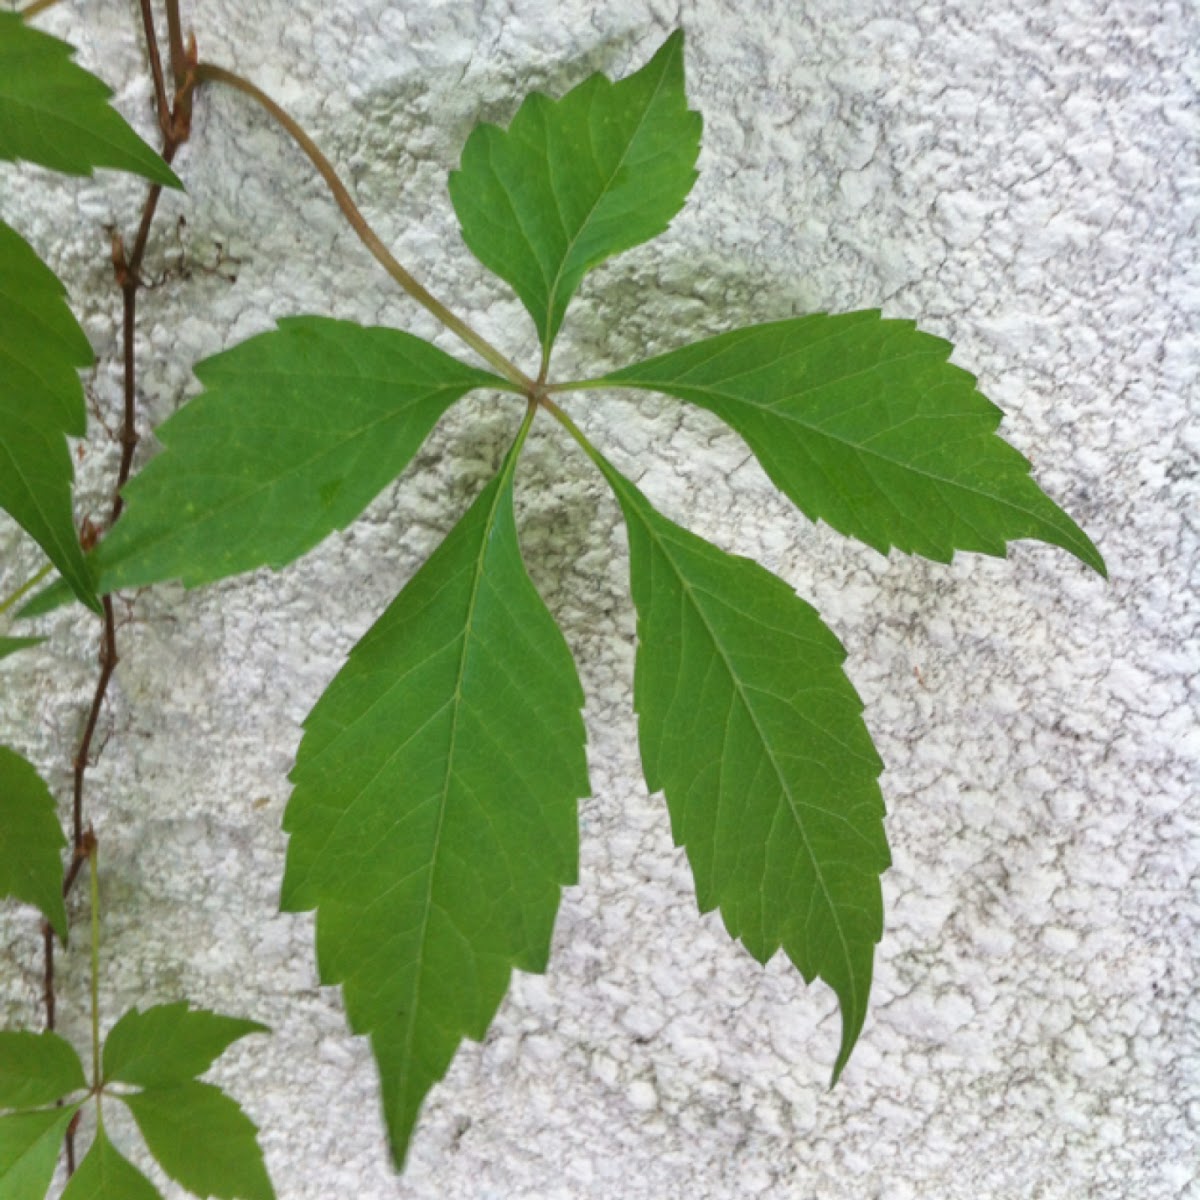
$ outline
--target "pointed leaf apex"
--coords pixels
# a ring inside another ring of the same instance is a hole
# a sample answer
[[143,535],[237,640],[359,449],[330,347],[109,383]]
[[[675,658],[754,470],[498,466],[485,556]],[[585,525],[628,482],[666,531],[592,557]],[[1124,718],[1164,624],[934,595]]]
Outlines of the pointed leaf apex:
[[614,372],[597,382],[654,390],[703,407],[725,421],[743,437],[771,479],[806,515],[887,554],[890,547],[948,563],[957,549],[1004,556],[1009,542],[1032,537],[1059,546],[1103,575],[1103,562],[1087,535],[1032,480],[1028,460],[996,434],[1003,414],[977,390],[975,376],[948,361],[952,347],[947,341],[917,329],[912,321],[882,318],[876,309],[835,315],[821,314],[747,327],[709,338]]
[[69,44],[27,24],[20,13],[0,12],[0,160],[28,161],[71,175],[91,175],[97,167],[129,171],[161,185],[182,190],[182,183],[162,157],[146,144],[109,103],[113,93],[104,82],[74,62],[75,49]]
[[473,131],[464,148],[460,168],[450,174],[449,190],[467,245],[483,264],[510,283],[531,315],[548,357],[569,303],[587,272],[612,256],[661,234],[680,210],[695,179],[702,121],[686,104],[681,32],[675,31],[642,68],[617,82],[593,74],[557,101],[535,92],[528,96],[506,129],[483,123]]
[[10,749],[0,746],[0,848],[0,897],[8,896],[37,907],[65,944],[68,922],[62,895],[62,869],[61,850],[67,842],[58,819],[54,798],[32,764]]
[[523,567],[513,515],[512,476],[519,440],[503,466],[441,545],[359,643],[306,721],[284,825],[290,835],[283,898],[285,908],[317,908],[317,954],[322,982],[342,985],[351,1029],[369,1036],[380,1074],[383,1106],[395,1161],[402,1164],[425,1094],[442,1078],[463,1038],[482,1040],[515,970],[543,970],[563,886],[575,882],[578,866],[578,798],[588,793],[581,689],[568,648]]
[[726,929],[763,963],[782,948],[806,980],[823,979],[838,996],[843,1028],[835,1075],[844,1067],[863,1025],[882,920],[880,876],[891,862],[883,827],[884,808],[877,780],[883,766],[862,720],[862,703],[842,669],[844,649],[816,612],[782,581],[748,559],[730,555],[661,516],[626,477],[599,458],[627,519],[634,602],[638,615],[635,697],[641,755],[648,785],[665,792],[674,838],[687,852],[701,909],[719,906]]

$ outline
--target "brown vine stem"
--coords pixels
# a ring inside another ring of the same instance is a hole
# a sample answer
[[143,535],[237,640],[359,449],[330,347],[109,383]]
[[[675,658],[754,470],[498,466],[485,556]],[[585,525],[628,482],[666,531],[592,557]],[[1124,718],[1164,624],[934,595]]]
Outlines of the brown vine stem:
[[[162,188],[154,183],[148,193],[132,252],[127,259],[119,236],[114,239],[114,266],[123,297],[123,375],[124,407],[120,439],[122,450],[109,521],[110,525],[118,519],[123,509],[121,490],[128,480],[138,439],[136,428],[136,360],[135,339],[137,303],[141,267]],[[69,894],[87,855],[80,852],[84,844],[83,804],[84,780],[96,727],[118,659],[114,611],[111,596],[102,597],[103,627],[100,654],[100,671],[84,731],[73,761],[73,843],[75,851],[64,881],[64,896]],[[168,164],[174,157],[179,145],[169,134],[162,155]]]
[[[142,282],[140,273],[162,190],[159,184],[150,185],[131,251],[127,255],[123,239],[116,233],[113,238],[113,261],[115,276],[122,293],[123,413],[120,434],[121,458],[113,490],[109,527],[120,517],[123,507],[121,491],[129,477],[138,437],[136,429],[136,342],[137,294]],[[84,729],[73,760],[72,857],[63,880],[63,898],[70,894],[84,864],[92,859],[94,881],[95,835],[84,827],[84,790],[95,732],[113,674],[119,661],[112,596],[102,597],[103,625],[99,656],[100,670]],[[162,156],[169,165],[190,132],[191,94],[195,81],[189,65],[183,71],[172,100],[168,100],[150,0],[140,0],[147,51],[154,80],[157,109],[164,140]],[[47,1029],[54,1028],[56,1006],[53,932],[44,926],[44,997]],[[66,1134],[67,1173],[70,1177],[75,1171],[75,1125],[73,1121]],[[95,1008],[95,965],[93,961],[93,1023],[97,1019]],[[95,953],[96,931],[93,927],[93,958]],[[194,57],[186,57],[186,62],[194,65]]]
[[210,63],[200,62],[195,69],[196,80],[222,83],[241,92],[261,105],[289,134],[305,153],[326,183],[341,211],[362,242],[401,288],[499,372],[522,393],[530,394],[537,384],[478,333],[437,299],[398,262],[369,225],[332,166],[308,134],[287,112],[253,83],[231,71]]

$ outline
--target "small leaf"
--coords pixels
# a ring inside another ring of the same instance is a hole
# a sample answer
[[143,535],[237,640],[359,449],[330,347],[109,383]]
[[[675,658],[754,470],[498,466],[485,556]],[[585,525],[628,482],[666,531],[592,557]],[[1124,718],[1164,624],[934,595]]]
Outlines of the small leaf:
[[99,612],[99,605],[75,530],[71,493],[73,468],[65,435],[82,436],[86,431],[86,408],[78,370],[92,363],[92,350],[66,304],[63,286],[27,243],[0,220],[0,505],[36,540],[82,601]]
[[257,1128],[236,1102],[214,1085],[195,1080],[118,1097],[129,1107],[152,1155],[167,1175],[196,1196],[221,1200],[273,1200],[274,1194],[256,1137]]
[[71,1044],[55,1032],[0,1031],[0,1108],[33,1108],[53,1103],[74,1091],[87,1088],[87,1083],[79,1056]]
[[548,356],[571,298],[587,272],[611,256],[660,235],[681,208],[693,184],[702,122],[699,115],[687,109],[684,81],[682,32],[675,32],[643,69],[615,84],[601,74],[592,75],[557,102],[537,92],[527,97],[506,131],[488,123],[477,126],[466,143],[460,169],[450,175],[449,188],[466,243],[480,261],[511,284],[533,318]]
[[161,1200],[160,1194],[151,1182],[118,1152],[109,1140],[102,1125],[97,1130],[89,1151],[63,1192],[62,1200]]
[[0,637],[0,659],[3,659],[24,649],[31,648],[46,641],[45,637]]
[[224,1016],[205,1010],[191,1010],[185,1001],[155,1006],[141,1013],[135,1009],[126,1012],[108,1034],[103,1050],[103,1077],[106,1082],[114,1080],[149,1087],[182,1082],[204,1073],[223,1052],[236,1041],[251,1034],[269,1032],[267,1027],[252,1021]]
[[51,1184],[58,1156],[68,1125],[80,1106],[74,1105],[40,1111],[11,1114],[0,1117],[0,1196],[5,1200],[43,1200]]
[[72,62],[73,47],[26,24],[19,14],[0,11],[0,160],[33,162],[68,174],[88,175],[97,167],[108,167],[132,172],[175,189],[182,186],[172,170],[132,129],[108,103],[112,93],[102,81]]
[[749,327],[714,337],[609,374],[603,383],[656,390],[706,408],[732,425],[745,439],[774,483],[808,515],[885,553],[890,546],[945,562],[959,549],[1004,556],[1007,541],[1033,537],[1060,546],[1103,575],[1105,566],[1090,539],[1031,481],[1028,461],[994,433],[1003,414],[976,390],[974,376],[946,362],[951,344],[916,329],[911,321],[882,319],[875,310],[833,316],[819,315]]
[[124,489],[129,508],[95,553],[103,592],[175,578],[193,586],[265,565],[281,568],[357,517],[371,500],[404,469],[442,414],[473,387],[509,386],[488,373],[462,364],[428,343],[403,332],[314,317],[281,320],[277,330],[260,335],[194,368],[207,391],[188,403],[156,432],[166,448]]
[[865,1020],[875,946],[883,933],[880,875],[890,863],[883,827],[884,806],[876,779],[882,768],[861,715],[862,704],[842,668],[844,650],[816,613],[783,582],[749,559],[732,556],[663,518],[628,480],[606,463],[602,467],[619,499],[628,525],[633,593],[639,621],[635,692],[641,751],[648,787],[665,791],[676,843],[686,848],[702,912],[719,906],[727,929],[764,963],[782,946],[807,981],[822,977],[838,995],[842,1018],[842,1039],[832,1078],[839,1077]]
[[0,897],[8,896],[33,905],[40,910],[63,941],[67,938],[67,918],[62,896],[63,869],[60,850],[67,843],[57,816],[54,799],[32,765],[10,749],[0,746]]
[[525,572],[511,509],[515,446],[502,470],[360,643],[306,721],[284,825],[290,835],[282,907],[293,912],[317,907],[318,955],[323,982],[343,984],[349,1022],[356,1033],[369,1034],[381,1074],[384,1105],[395,1161],[402,1164],[422,1100],[445,1072],[463,1036],[481,1040],[508,986],[511,970],[544,971],[562,887],[576,880],[578,846],[576,800],[588,792],[580,685],[566,644]]

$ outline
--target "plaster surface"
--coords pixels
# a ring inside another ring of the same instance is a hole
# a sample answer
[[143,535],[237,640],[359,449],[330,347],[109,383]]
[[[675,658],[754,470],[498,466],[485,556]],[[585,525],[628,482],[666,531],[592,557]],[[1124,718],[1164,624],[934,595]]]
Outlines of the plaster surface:
[[[276,912],[286,840],[278,828],[302,720],[357,639],[454,522],[499,459],[520,411],[490,395],[468,401],[443,421],[411,470],[355,524],[282,573],[261,572],[191,593],[166,585],[120,601],[122,662],[104,714],[87,804],[102,843],[104,1023],[132,1004],[180,999],[266,1021],[274,1034],[242,1043],[215,1072],[256,1120],[280,1200],[820,1197],[824,1200],[1179,1200],[1200,1195],[1200,1018],[1196,998],[1200,656],[1198,617],[1200,16],[1181,1],[794,0],[588,3],[214,0],[184,6],[205,56],[245,72],[294,112],[340,169],[382,237],[424,282],[521,363],[536,362],[534,330],[515,298],[476,263],[458,237],[444,182],[477,118],[506,121],[532,87],[558,94],[596,69],[623,76],[683,24],[691,102],[706,119],[699,183],[666,236],[595,271],[567,316],[556,369],[567,378],[756,319],[878,305],[951,339],[1046,489],[1090,532],[1110,565],[1107,583],[1049,546],[1016,544],[1007,561],[960,555],[950,567],[872,551],[810,524],[774,492],[740,441],[711,417],[662,398],[583,395],[570,405],[580,423],[671,517],[776,571],[816,606],[843,641],[882,757],[894,865],[884,878],[887,923],[867,1026],[840,1086],[826,1087],[839,1029],[833,996],[777,960],[762,969],[696,908],[684,855],[672,846],[664,804],[641,782],[631,701],[633,624],[620,515],[589,466],[550,422],[538,422],[520,472],[524,555],[576,656],[586,692],[592,796],[582,804],[582,876],[564,897],[548,974],[518,977],[484,1044],[467,1043],[427,1105],[402,1178],[387,1161],[369,1049],[347,1033],[337,992],[317,985],[310,919]],[[243,97],[206,90],[177,167],[190,191],[164,203],[152,242],[138,340],[145,431],[197,390],[190,364],[300,311],[395,324],[460,350],[390,284],[344,224],[305,160]],[[0,166],[0,208],[62,275],[98,356],[86,381],[96,432],[79,450],[79,511],[101,512],[117,458],[119,298],[108,266],[106,226],[133,227],[143,185],[110,173],[82,182]],[[83,613],[65,611],[41,622],[48,644],[4,663],[0,737],[32,758],[66,806],[70,758],[95,678],[95,627]],[[115,87],[121,110],[150,137],[150,90],[131,3],[64,3],[40,19]],[[0,1018],[9,1026],[40,1023],[36,918],[8,906],[0,923]],[[86,1046],[86,954],[80,928],[59,976],[62,1029]],[[0,524],[0,594],[34,572],[37,552],[9,521]]]

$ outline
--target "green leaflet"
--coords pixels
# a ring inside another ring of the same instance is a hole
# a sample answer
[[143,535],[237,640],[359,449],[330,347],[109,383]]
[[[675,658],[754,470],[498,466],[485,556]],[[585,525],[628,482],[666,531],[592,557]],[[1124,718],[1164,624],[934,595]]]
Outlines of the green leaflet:
[[0,1116],[0,1196],[5,1200],[43,1200],[51,1183],[59,1151],[68,1125],[80,1106],[74,1105],[40,1111],[16,1113]]
[[0,12],[0,160],[33,162],[68,174],[89,175],[97,166],[131,171],[157,183],[177,188],[182,186],[170,167],[138,137],[121,116],[108,103],[112,93],[104,83],[72,62],[73,47],[26,24],[18,13]]
[[80,599],[99,612],[99,606],[75,529],[71,496],[73,467],[65,435],[82,436],[86,431],[86,408],[78,371],[93,361],[90,345],[68,308],[61,283],[17,233],[0,220],[0,505],[37,541]]
[[882,901],[879,876],[891,862],[883,828],[884,807],[877,780],[882,767],[862,718],[862,704],[842,669],[845,652],[815,611],[780,580],[749,559],[732,556],[667,520],[613,466],[596,456],[623,509],[629,532],[632,586],[639,621],[635,695],[642,759],[649,788],[666,792],[675,841],[687,850],[701,911],[720,908],[727,930],[763,963],[781,946],[808,982],[820,976],[837,992],[842,1018],[842,1038],[832,1078],[840,1076],[865,1020],[875,945],[882,935]]
[[150,1181],[115,1149],[101,1124],[97,1130],[89,1151],[63,1193],[62,1200],[161,1200],[160,1194]]
[[255,337],[196,366],[195,372],[206,389],[161,426],[156,433],[166,448],[125,487],[128,509],[94,554],[102,592],[178,578],[191,587],[261,566],[282,567],[358,516],[368,503],[404,469],[442,414],[471,388],[508,385],[486,372],[462,364],[423,340],[400,331],[314,317],[281,320],[278,329]]
[[57,816],[54,799],[32,765],[10,749],[0,746],[0,897],[9,896],[36,906],[48,920],[60,938],[66,942],[68,924],[62,894],[63,870],[60,851],[67,843]]
[[193,1080],[164,1087],[158,1087],[119,1097],[131,1111],[150,1151],[167,1175],[196,1196],[228,1200],[273,1200],[274,1194],[256,1137],[257,1128],[236,1102],[214,1085]]
[[79,1057],[73,1046],[55,1032],[0,1031],[0,1108],[21,1109],[52,1104],[74,1091],[86,1089],[87,1083]]
[[512,968],[544,970],[561,889],[577,877],[577,799],[588,794],[581,689],[567,646],[523,568],[513,515],[513,474],[529,417],[505,464],[438,549],[356,647],[306,721],[284,827],[291,834],[283,892],[285,910],[317,909],[318,955],[323,982],[342,984],[351,1027],[370,1036],[381,1076],[385,1113],[396,1162],[402,1163],[423,1096],[444,1074],[463,1036],[481,1040],[506,990]]
[[834,316],[818,315],[750,327],[713,337],[612,373],[599,383],[655,390],[701,406],[722,418],[743,436],[774,483],[807,514],[886,553],[890,546],[947,562],[957,548],[1003,556],[1007,541],[1033,537],[1060,546],[1103,575],[1104,563],[1090,539],[1031,481],[1028,461],[994,433],[1003,414],[976,390],[974,376],[945,362],[952,348],[946,341],[916,330],[911,321],[883,320],[875,310]]
[[185,1081],[204,1073],[223,1052],[236,1041],[251,1034],[269,1032],[267,1027],[255,1022],[189,1008],[187,1001],[150,1007],[144,1013],[134,1009],[126,1012],[108,1034],[103,1047],[103,1078],[106,1083],[114,1080],[146,1087],[162,1086]]
[[642,70],[616,84],[597,73],[556,102],[537,92],[527,97],[506,131],[488,123],[477,126],[466,143],[460,169],[450,174],[449,189],[466,243],[480,261],[511,284],[534,319],[547,358],[569,302],[586,272],[613,255],[659,235],[681,208],[695,180],[702,118],[687,108],[684,84],[682,32],[675,32]]
[[20,651],[43,643],[46,639],[42,637],[0,637],[0,660]]

